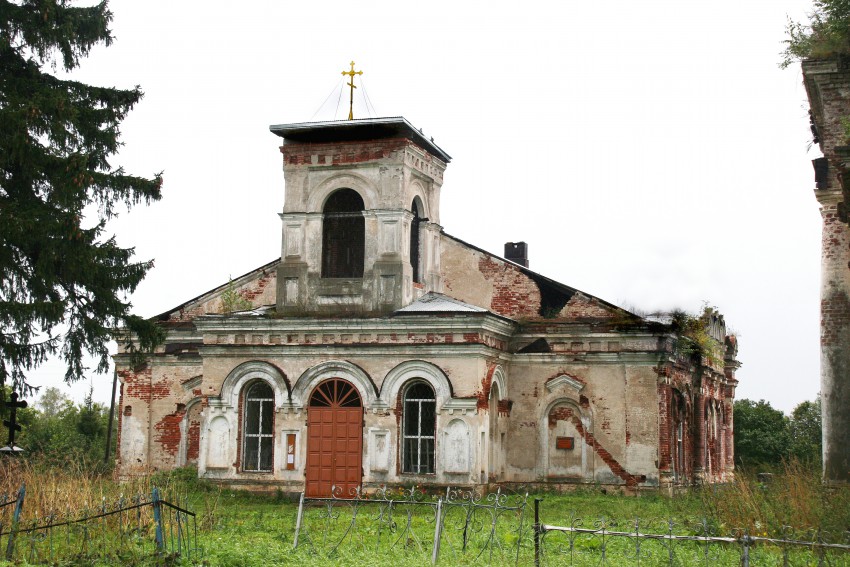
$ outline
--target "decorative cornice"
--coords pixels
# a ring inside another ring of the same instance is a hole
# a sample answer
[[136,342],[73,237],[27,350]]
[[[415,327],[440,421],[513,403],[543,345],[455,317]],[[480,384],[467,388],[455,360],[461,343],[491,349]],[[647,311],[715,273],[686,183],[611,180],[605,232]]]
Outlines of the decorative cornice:
[[552,392],[562,386],[573,389],[577,394],[586,386],[583,382],[576,378],[565,373],[550,380],[545,384],[547,391]]
[[477,413],[478,402],[477,398],[450,398],[439,410],[453,416],[456,413],[463,415]]

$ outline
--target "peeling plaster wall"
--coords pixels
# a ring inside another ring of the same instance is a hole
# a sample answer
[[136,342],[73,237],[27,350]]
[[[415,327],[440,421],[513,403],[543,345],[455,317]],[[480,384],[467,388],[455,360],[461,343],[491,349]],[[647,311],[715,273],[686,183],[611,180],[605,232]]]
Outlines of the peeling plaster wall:
[[[591,482],[636,485],[639,481],[657,485],[657,411],[654,406],[656,398],[656,376],[651,367],[630,367],[620,364],[604,365],[570,364],[557,361],[552,355],[527,355],[524,361],[517,360],[511,367],[511,376],[521,376],[522,380],[511,381],[513,404],[509,429],[511,442],[507,452],[508,469],[505,480],[517,482]],[[574,450],[556,449],[552,437],[570,434],[574,434]],[[572,383],[552,384],[558,376],[570,376]],[[550,454],[551,449],[557,452],[554,458]]]
[[[120,473],[125,477],[152,468],[171,468],[196,459],[201,476],[234,485],[250,487],[274,486],[297,492],[303,487],[307,448],[307,403],[314,386],[327,377],[343,378],[357,385],[364,405],[363,456],[363,486],[417,482],[441,485],[472,485],[496,482],[567,484],[589,482],[630,487],[669,485],[669,456],[660,455],[659,444],[670,443],[664,383],[712,400],[731,402],[722,374],[715,373],[694,391],[692,368],[659,370],[658,338],[652,335],[595,330],[586,324],[545,322],[530,325],[509,341],[513,324],[489,315],[433,316],[395,319],[299,320],[256,318],[198,318],[194,330],[172,331],[175,345],[196,344],[193,351],[173,354],[168,342],[145,369],[121,369],[123,406],[131,408],[122,418]],[[400,472],[401,387],[410,379],[427,379],[437,392],[436,474],[422,476]],[[270,473],[243,472],[241,462],[242,392],[253,379],[265,379],[275,390],[273,469]],[[705,466],[695,458],[710,448],[714,463],[730,462],[719,446],[689,444],[689,480]],[[506,350],[512,342],[529,341],[540,333],[550,338],[552,353],[514,354]],[[287,468],[286,438],[295,435],[294,468]],[[557,437],[573,437],[573,449],[556,449]],[[197,433],[197,453],[189,434],[194,422]]]
[[247,302],[254,308],[269,305],[274,305],[276,301],[276,265],[269,265],[238,278],[230,284],[223,285],[202,296],[183,305],[171,312],[165,314],[168,321],[179,322],[190,321],[196,317],[207,314],[218,314],[226,312],[221,298],[231,285],[234,293]]
[[443,236],[442,241],[441,277],[445,294],[465,302],[484,307],[498,314],[513,318],[525,318],[538,317],[541,303],[540,290],[533,280],[527,276],[515,265],[465,246],[453,239]]
[[[159,316],[169,336],[142,368],[130,368],[127,352],[115,356],[121,382],[118,471],[124,477],[196,463],[200,476],[233,486],[296,492],[304,490],[308,444],[309,396],[324,379],[344,378],[359,391],[363,407],[362,482],[367,490],[384,484],[481,485],[491,482],[542,483],[556,487],[579,483],[598,483],[630,488],[672,485],[671,402],[675,392],[688,391],[690,421],[701,434],[708,427],[700,420],[734,396],[734,355],[725,376],[715,373],[697,385],[695,365],[674,363],[668,334],[599,299],[547,279],[444,234],[439,223],[439,195],[446,164],[408,140],[386,139],[320,144],[286,142],[282,148],[286,189],[282,219],[281,258]],[[357,191],[364,200],[364,273],[362,278],[321,278],[323,205],[328,196],[342,187]],[[412,380],[426,380],[436,396],[435,472],[427,475],[402,472],[403,387]],[[244,392],[257,380],[267,381],[274,394],[272,465],[268,472],[248,472],[243,464]],[[716,480],[723,477],[705,471],[706,463],[733,463],[721,443],[687,438],[688,477]],[[489,310],[481,312],[401,313],[395,312],[430,290]],[[411,282],[410,205],[415,197],[423,203],[420,243],[422,283]],[[222,296],[230,289],[256,307],[274,305],[276,310],[226,316]],[[731,440],[731,426],[722,433]]]

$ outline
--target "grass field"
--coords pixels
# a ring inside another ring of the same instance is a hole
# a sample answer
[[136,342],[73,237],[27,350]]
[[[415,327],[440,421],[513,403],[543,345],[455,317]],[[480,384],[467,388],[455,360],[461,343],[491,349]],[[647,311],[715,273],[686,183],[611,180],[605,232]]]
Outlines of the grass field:
[[[146,514],[130,531],[103,520],[56,532],[49,563],[58,565],[167,564],[241,566],[292,565],[390,565],[399,567],[430,564],[435,529],[433,506],[410,507],[397,502],[389,519],[387,506],[368,504],[353,510],[347,503],[332,509],[314,506],[306,508],[298,549],[293,548],[298,505],[280,495],[261,496],[224,490],[194,479],[194,471],[184,470],[119,484],[107,478],[89,476],[83,470],[47,469],[23,462],[0,469],[0,492],[13,493],[23,481],[28,485],[23,524],[61,509],[73,515],[139,492],[146,494],[154,483],[163,489],[164,498],[196,512],[198,553],[188,559],[154,555],[152,546],[153,520]],[[630,497],[603,493],[602,489],[590,487],[567,494],[530,495],[523,517],[515,511],[501,510],[494,525],[491,510],[481,509],[468,525],[465,521],[466,507],[446,508],[439,560],[442,565],[514,564],[533,564],[533,498],[541,498],[541,523],[571,527],[598,528],[603,521],[607,530],[634,532],[636,519],[641,533],[712,534],[722,536],[745,533],[757,536],[777,536],[784,525],[798,527],[797,537],[816,537],[818,528],[823,540],[850,543],[850,490],[823,488],[816,473],[794,464],[767,485],[743,475],[737,483],[720,487],[695,488],[671,498],[652,492]],[[738,565],[741,557],[740,546],[676,543],[642,540],[639,549],[634,538],[615,538],[589,534],[571,535],[551,532],[544,538],[544,565],[664,565],[672,554],[677,565]],[[46,559],[46,538],[18,537],[15,563],[37,563]],[[751,565],[782,565],[781,547],[758,545],[751,550]],[[818,565],[818,553],[806,549],[790,553],[791,565]],[[850,552],[827,554],[824,565],[850,565]],[[467,550],[462,550],[466,526]]]

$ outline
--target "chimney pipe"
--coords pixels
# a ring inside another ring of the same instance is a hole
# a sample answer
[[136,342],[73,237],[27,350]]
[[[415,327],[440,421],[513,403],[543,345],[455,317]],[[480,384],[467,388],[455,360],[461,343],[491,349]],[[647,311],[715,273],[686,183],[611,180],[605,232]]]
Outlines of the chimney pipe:
[[506,242],[504,248],[504,257],[509,260],[525,267],[528,268],[529,264],[528,259],[528,246],[526,242]]

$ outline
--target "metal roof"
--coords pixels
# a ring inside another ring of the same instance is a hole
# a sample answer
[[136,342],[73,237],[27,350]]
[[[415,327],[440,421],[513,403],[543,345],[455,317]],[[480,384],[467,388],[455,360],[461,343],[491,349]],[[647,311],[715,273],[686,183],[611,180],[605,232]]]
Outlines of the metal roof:
[[385,117],[336,121],[329,121],[271,125],[270,131],[287,141],[306,143],[317,143],[343,141],[354,141],[390,138],[405,138],[412,141],[433,155],[446,163],[450,163],[451,157],[431,140],[425,136],[421,129],[417,129],[403,117]]
[[485,313],[489,310],[460,301],[436,292],[428,292],[417,300],[407,306],[396,311],[396,313],[406,313],[439,312],[443,313],[450,312],[468,312]]

